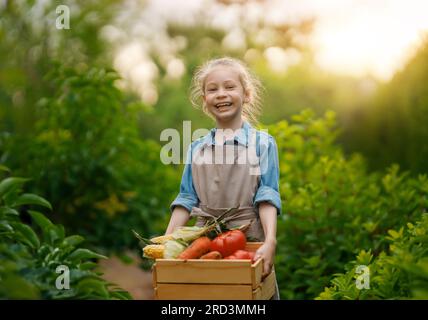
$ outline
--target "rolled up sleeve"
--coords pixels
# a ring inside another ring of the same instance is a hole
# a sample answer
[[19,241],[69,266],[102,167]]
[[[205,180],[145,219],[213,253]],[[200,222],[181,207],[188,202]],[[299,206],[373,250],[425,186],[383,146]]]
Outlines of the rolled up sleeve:
[[[194,187],[193,182],[191,166],[191,161],[186,161],[187,163],[185,165],[180,186],[180,192],[170,206],[170,211],[172,212],[176,206],[182,206],[190,212],[192,208],[198,205],[199,201],[197,194]],[[191,145],[189,147],[187,155],[187,159],[191,159]]]
[[260,145],[260,155],[261,177],[259,187],[254,198],[254,204],[257,209],[261,202],[268,202],[277,208],[277,214],[281,214],[282,207],[279,189],[279,162],[277,146],[274,137],[268,136],[267,148],[262,142]]

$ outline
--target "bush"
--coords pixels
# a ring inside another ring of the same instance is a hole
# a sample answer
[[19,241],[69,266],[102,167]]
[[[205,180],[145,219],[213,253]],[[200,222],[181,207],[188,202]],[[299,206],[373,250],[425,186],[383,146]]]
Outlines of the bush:
[[[361,299],[428,299],[428,252],[427,248],[428,242],[428,214],[424,214],[421,219],[416,224],[408,223],[405,232],[403,227],[397,231],[392,229],[388,231],[388,236],[384,237],[390,242],[389,248],[374,258],[372,252],[361,251],[355,261],[351,261],[346,267],[346,273],[336,275],[331,282],[331,286],[327,287],[316,299],[348,299],[352,300]],[[368,267],[369,273],[368,288],[359,290],[356,285],[356,282],[362,274],[356,271],[359,264]]]
[[279,217],[276,268],[282,299],[292,299],[315,298],[329,283],[334,274],[342,271],[345,265],[362,250],[371,251],[375,256],[386,249],[388,244],[384,235],[390,229],[398,228],[410,221],[416,221],[426,209],[428,202],[428,180],[426,176],[412,178],[406,173],[400,173],[397,165],[390,166],[385,173],[367,174],[364,160],[358,154],[346,159],[340,148],[334,144],[338,133],[335,123],[335,113],[327,112],[323,118],[314,118],[313,112],[307,110],[293,117],[293,124],[284,121],[269,127],[269,133],[275,137],[278,145],[280,162],[280,190],[283,202],[283,215]]
[[[66,236],[63,225],[54,225],[43,213],[28,209],[35,205],[51,209],[50,203],[41,197],[34,194],[22,193],[22,186],[28,179],[9,177],[0,181],[0,298],[5,299],[131,299],[130,295],[126,292],[103,280],[96,271],[96,260],[105,257],[87,249],[80,247],[85,238],[79,235]],[[65,269],[57,269],[65,266],[68,268],[70,277],[70,288],[66,290],[57,288],[56,280]],[[31,217],[31,224],[23,223]]]
[[164,226],[155,224],[167,215],[169,207],[164,204],[172,202],[180,177],[179,171],[169,166],[165,166],[159,161],[160,145],[153,141],[140,139],[138,130],[137,119],[142,109],[141,105],[125,100],[120,91],[113,85],[118,76],[112,71],[100,69],[81,70],[66,68],[59,65],[46,77],[54,93],[52,97],[41,99],[38,104],[38,119],[33,139],[16,135],[4,136],[4,149],[3,160],[17,175],[33,177],[29,185],[31,191],[49,199],[60,214],[55,219],[74,232],[85,235],[90,244],[117,251],[137,245],[131,232],[133,228],[146,235],[159,233]]

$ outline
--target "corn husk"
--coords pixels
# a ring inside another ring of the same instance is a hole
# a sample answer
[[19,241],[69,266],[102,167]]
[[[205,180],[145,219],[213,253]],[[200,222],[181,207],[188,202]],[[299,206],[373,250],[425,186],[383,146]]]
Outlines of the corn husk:
[[173,238],[177,240],[181,240],[187,243],[189,243],[204,235],[214,228],[216,226],[212,225],[214,226],[201,227],[193,226],[187,226],[181,227],[176,230],[172,233]]
[[178,257],[180,253],[184,251],[187,247],[187,244],[186,244],[181,241],[173,240],[169,240],[164,243],[165,250],[164,251],[163,258],[168,259],[174,259]]

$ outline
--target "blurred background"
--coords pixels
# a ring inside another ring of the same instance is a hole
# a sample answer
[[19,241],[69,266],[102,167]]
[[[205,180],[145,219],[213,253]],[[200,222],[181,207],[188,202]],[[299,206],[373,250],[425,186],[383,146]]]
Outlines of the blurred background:
[[[260,126],[276,137],[280,152],[281,178],[280,188],[284,211],[278,222],[277,272],[282,299],[338,298],[347,299],[412,297],[427,298],[428,262],[425,237],[413,239],[426,234],[428,131],[428,3],[423,0],[398,1],[334,0],[200,0],[178,1],[158,0],[68,0],[0,0],[0,164],[5,167],[3,179],[11,176],[30,178],[22,189],[48,200],[54,209],[42,212],[54,223],[64,225],[65,233],[84,236],[86,247],[110,257],[99,264],[108,280],[114,281],[130,292],[134,298],[152,299],[150,262],[141,260],[138,244],[130,229],[136,230],[147,237],[164,234],[169,218],[169,206],[179,190],[183,165],[163,165],[160,160],[160,132],[166,128],[175,128],[182,132],[183,121],[192,120],[192,129],[214,127],[212,120],[190,105],[188,93],[191,77],[196,67],[208,59],[225,55],[242,59],[261,80],[265,88]],[[355,276],[354,264],[361,261],[372,264],[377,276],[371,291],[356,290],[351,284]],[[59,5],[66,5],[70,13],[69,29],[58,29],[55,23],[62,13],[56,11]],[[50,298],[42,287],[17,268],[6,271],[21,275],[38,293],[37,298]],[[36,203],[29,203],[19,209],[22,222],[33,228],[34,223],[27,212]],[[16,240],[9,236],[8,245],[2,247],[2,258],[8,257]],[[32,260],[41,258],[34,250]],[[417,244],[421,251],[411,249]]]

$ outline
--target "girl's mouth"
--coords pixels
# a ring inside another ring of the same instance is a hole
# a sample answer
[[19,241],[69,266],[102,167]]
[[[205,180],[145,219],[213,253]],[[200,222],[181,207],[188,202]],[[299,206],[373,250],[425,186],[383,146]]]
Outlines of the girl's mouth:
[[215,105],[216,108],[220,110],[230,107],[233,104],[229,102],[224,102],[226,103],[219,103]]

